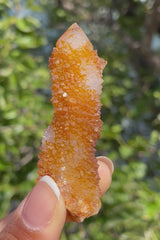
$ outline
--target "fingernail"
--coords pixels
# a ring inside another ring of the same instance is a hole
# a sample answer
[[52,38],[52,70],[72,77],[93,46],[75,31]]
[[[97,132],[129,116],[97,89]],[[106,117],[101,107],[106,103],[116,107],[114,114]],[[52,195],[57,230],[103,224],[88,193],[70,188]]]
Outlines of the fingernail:
[[113,174],[114,170],[114,165],[112,161],[108,158],[103,156],[100,156],[96,158],[101,161],[102,161],[107,164],[107,165],[109,168],[112,174]]
[[29,228],[33,230],[39,230],[45,227],[51,220],[54,215],[54,212],[60,196],[60,192],[56,184],[53,179],[48,176],[43,176],[28,196],[21,213],[24,224]]

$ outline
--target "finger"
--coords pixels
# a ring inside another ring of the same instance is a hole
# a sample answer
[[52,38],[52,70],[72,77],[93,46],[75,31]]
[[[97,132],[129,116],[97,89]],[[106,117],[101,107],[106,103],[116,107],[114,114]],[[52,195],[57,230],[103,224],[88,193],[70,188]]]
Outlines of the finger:
[[107,191],[111,184],[112,176],[114,170],[114,166],[111,160],[106,157],[102,156],[98,157],[97,158],[97,162],[99,166],[98,171],[99,176],[100,178],[99,185],[101,193],[101,196]]
[[7,216],[0,221],[0,233],[1,233],[3,229],[6,225],[6,224],[9,219],[9,216],[11,215],[9,215]]
[[20,239],[27,240],[58,240],[63,226],[65,222],[66,217],[66,213],[65,206],[64,202],[57,186],[53,180],[50,177],[46,176],[41,179],[26,198],[9,218],[4,219],[5,222],[5,226],[0,234],[0,240],[4,239],[11,240],[22,240]]

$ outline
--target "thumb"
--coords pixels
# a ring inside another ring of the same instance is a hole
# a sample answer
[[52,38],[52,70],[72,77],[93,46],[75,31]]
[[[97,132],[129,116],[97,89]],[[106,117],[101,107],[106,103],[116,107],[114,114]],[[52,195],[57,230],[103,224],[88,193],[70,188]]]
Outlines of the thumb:
[[2,231],[0,234],[0,240],[32,240],[58,240],[66,218],[66,211],[63,199],[57,186],[55,182],[48,176],[43,176],[40,180],[15,211],[9,216],[5,219],[3,224],[4,226]]

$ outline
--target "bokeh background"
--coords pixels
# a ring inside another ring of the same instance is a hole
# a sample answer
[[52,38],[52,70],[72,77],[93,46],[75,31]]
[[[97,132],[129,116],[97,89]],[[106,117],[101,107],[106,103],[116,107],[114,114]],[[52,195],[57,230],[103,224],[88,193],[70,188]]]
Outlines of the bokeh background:
[[48,59],[57,39],[73,22],[77,22],[86,33],[101,57],[107,60],[108,64],[104,72],[104,80],[102,98],[102,119],[104,123],[101,137],[97,144],[97,155],[106,155],[114,161],[115,167],[111,188],[102,199],[103,205],[99,215],[86,220],[81,224],[71,223],[67,224],[61,236],[61,240],[78,240],[82,239],[91,240],[156,240],[160,239],[160,136],[159,132],[160,128],[160,0],[154,0],[33,0],[0,0],[0,217],[4,216],[15,208],[30,190],[34,186],[37,175],[37,160],[43,131],[51,121],[53,110],[50,100],[51,94],[50,88],[51,84],[48,66]]

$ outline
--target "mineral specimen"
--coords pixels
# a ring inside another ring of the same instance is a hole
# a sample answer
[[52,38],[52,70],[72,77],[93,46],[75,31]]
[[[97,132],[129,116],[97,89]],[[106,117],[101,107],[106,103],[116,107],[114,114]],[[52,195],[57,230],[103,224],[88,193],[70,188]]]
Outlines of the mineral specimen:
[[64,199],[66,207],[75,222],[80,222],[92,215],[97,214],[101,206],[99,185],[98,166],[95,156],[95,147],[97,139],[99,138],[102,125],[100,118],[100,98],[102,78],[102,71],[107,62],[98,57],[97,53],[81,28],[75,23],[59,38],[49,60],[49,64],[51,76],[52,84],[51,88],[53,96],[51,100],[54,107],[54,116],[49,127],[45,130],[42,141],[41,151],[39,155],[38,167],[39,167],[38,173],[40,177],[45,175],[49,175],[54,179],[58,186]]

